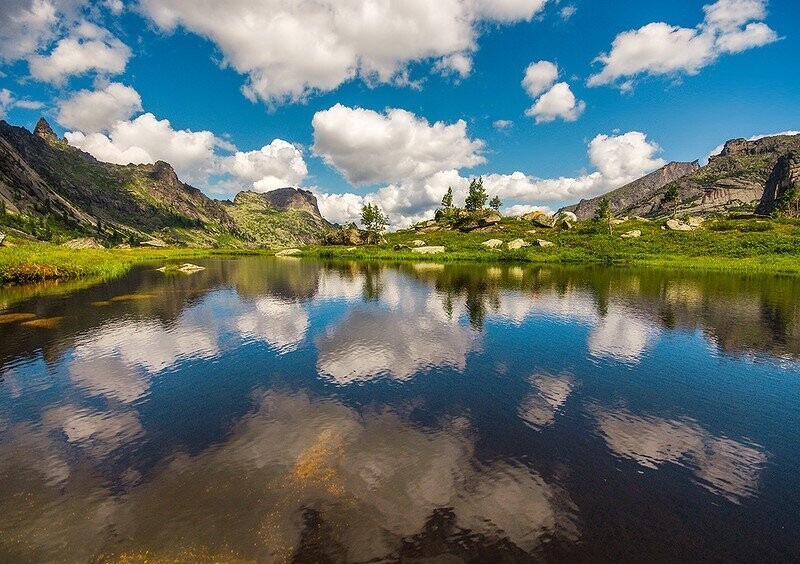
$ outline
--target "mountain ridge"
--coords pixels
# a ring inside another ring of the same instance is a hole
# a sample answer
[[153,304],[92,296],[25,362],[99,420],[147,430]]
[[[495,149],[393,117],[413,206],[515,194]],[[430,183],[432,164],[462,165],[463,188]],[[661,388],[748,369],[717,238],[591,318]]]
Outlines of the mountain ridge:
[[[43,117],[32,132],[0,120],[0,199],[8,212],[27,219],[28,226],[42,239],[53,232],[77,235],[94,234],[115,244],[158,237],[170,243],[203,246],[255,246],[258,239],[238,225],[230,205],[208,197],[198,189],[180,180],[172,166],[164,161],[147,164],[120,165],[103,162],[58,138]],[[283,231],[283,239],[273,237],[270,244],[278,246],[301,244],[322,238],[322,230],[326,224],[319,213],[316,200],[310,192],[285,187],[273,196],[264,196],[281,204],[272,206],[279,213],[261,217],[262,221],[280,222],[280,214],[292,211],[294,206],[302,209],[306,215],[294,216],[291,221],[307,228],[302,238],[292,237],[290,232]]]

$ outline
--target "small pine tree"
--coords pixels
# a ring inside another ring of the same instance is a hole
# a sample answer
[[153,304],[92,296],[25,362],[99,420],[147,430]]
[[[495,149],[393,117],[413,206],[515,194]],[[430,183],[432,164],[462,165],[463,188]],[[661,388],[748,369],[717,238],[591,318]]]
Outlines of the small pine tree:
[[610,201],[604,197],[598,202],[598,206],[595,212],[594,220],[599,222],[606,221],[609,229],[609,234],[613,234],[613,213],[611,209]]
[[368,203],[362,206],[361,217],[361,222],[362,224],[368,232],[368,241],[373,241],[377,238],[375,236],[384,230],[388,224],[389,220],[377,204]]
[[473,179],[470,183],[468,196],[465,201],[465,207],[467,210],[472,212],[482,210],[485,206],[488,199],[488,196],[484,187],[482,177],[477,178],[479,179]]
[[677,187],[672,183],[666,191],[661,201],[666,205],[672,203],[673,205],[673,217],[677,216],[677,209],[679,198]]
[[502,204],[502,203],[498,195],[495,195],[489,204],[490,208],[498,212]]
[[448,189],[442,200],[441,204],[444,209],[448,210],[453,207],[453,192],[452,187],[448,187]]

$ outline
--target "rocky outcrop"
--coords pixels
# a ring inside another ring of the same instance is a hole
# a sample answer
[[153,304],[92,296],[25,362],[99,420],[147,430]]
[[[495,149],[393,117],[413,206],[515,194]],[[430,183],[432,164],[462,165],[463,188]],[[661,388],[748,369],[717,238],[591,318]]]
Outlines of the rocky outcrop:
[[354,224],[351,225],[329,230],[324,233],[323,240],[324,244],[329,245],[360,246],[368,244],[369,234],[367,231],[358,229]]
[[756,140],[734,139],[727,142],[718,155],[710,157],[708,164],[702,167],[696,163],[672,163],[629,184],[599,197],[582,201],[575,205],[565,207],[560,211],[572,211],[581,219],[589,219],[593,216],[599,202],[604,197],[609,198],[613,214],[654,218],[674,214],[676,203],[665,201],[664,195],[673,186],[677,193],[677,210],[679,214],[707,215],[718,212],[753,212],[760,203],[765,192],[765,186],[778,160],[784,155],[791,153],[800,154],[800,135],[779,135]]
[[285,187],[268,192],[261,195],[274,209],[281,211],[288,211],[290,210],[303,211],[322,219],[318,206],[318,201],[312,192],[292,187]]
[[44,118],[40,118],[37,123],[34,130],[34,135],[35,135],[47,142],[57,142],[58,138],[55,134],[48,122]]
[[768,180],[762,197],[755,213],[762,215],[768,215],[777,211],[781,211],[790,216],[800,215],[800,209],[798,209],[798,195],[796,191],[800,189],[800,154],[788,153],[779,158]]
[[100,249],[105,248],[94,238],[79,238],[68,241],[61,246],[66,248],[74,250],[91,249]]
[[564,207],[558,212],[573,212],[579,220],[592,219],[602,198],[608,198],[613,212],[617,215],[624,213],[633,215],[638,214],[644,215],[652,211],[665,186],[679,179],[695,172],[700,168],[698,162],[672,162],[653,172],[620,188],[598,197],[581,201],[576,205]]

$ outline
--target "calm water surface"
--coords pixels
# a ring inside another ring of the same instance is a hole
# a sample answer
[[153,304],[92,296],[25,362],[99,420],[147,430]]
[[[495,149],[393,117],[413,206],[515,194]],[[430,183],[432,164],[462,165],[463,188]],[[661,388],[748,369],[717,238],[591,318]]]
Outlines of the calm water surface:
[[205,261],[206,271],[190,276],[166,276],[145,266],[114,282],[92,286],[0,290],[0,561],[138,559],[298,561],[402,561],[798,560],[800,553],[800,282],[797,278],[476,265],[366,265],[255,258]]

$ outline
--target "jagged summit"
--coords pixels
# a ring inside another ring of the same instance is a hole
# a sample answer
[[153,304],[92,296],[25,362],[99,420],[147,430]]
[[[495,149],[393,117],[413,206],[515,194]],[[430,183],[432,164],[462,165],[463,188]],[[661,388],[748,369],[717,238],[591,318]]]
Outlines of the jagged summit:
[[38,121],[35,127],[34,132],[35,135],[46,141],[58,141],[58,138],[45,118],[41,117]]

